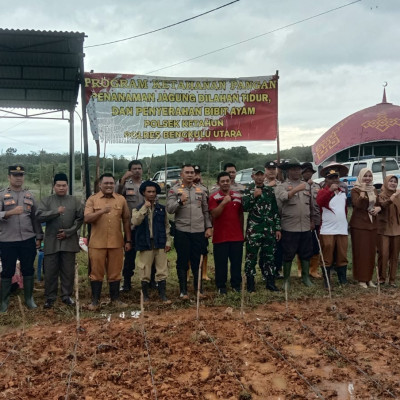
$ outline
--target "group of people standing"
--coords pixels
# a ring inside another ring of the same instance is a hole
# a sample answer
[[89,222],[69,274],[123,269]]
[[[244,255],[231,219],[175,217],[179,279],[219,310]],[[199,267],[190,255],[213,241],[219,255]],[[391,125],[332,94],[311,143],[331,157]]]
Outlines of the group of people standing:
[[[107,276],[111,302],[121,307],[126,306],[120,299],[120,291],[130,291],[132,277],[137,263],[144,301],[148,301],[151,282],[155,281],[161,301],[170,303],[166,295],[168,268],[167,254],[171,248],[173,235],[177,258],[176,265],[181,300],[188,300],[188,270],[192,269],[194,290],[203,298],[201,282],[206,273],[208,242],[212,236],[216,286],[219,294],[227,294],[228,262],[230,266],[230,287],[238,293],[242,286],[242,258],[245,249],[244,273],[248,293],[256,290],[256,264],[260,268],[266,289],[277,292],[276,279],[283,278],[285,288],[289,290],[292,262],[297,257],[302,283],[307,286],[314,285],[309,277],[319,278],[319,266],[323,266],[324,285],[329,286],[332,271],[336,271],[341,285],[347,283],[347,249],[348,245],[347,190],[339,178],[347,174],[347,167],[333,162],[319,172],[326,180],[320,185],[310,179],[315,171],[311,163],[285,162],[278,166],[273,160],[252,169],[252,183],[246,188],[236,182],[236,165],[227,163],[210,191],[202,183],[200,166],[185,164],[181,170],[181,181],[168,190],[165,206],[159,203],[160,186],[156,182],[142,180],[143,169],[140,160],[129,162],[127,171],[117,183],[111,173],[104,173],[98,180],[99,191],[87,199],[85,205],[68,194],[68,178],[63,172],[54,176],[54,193],[37,204],[31,192],[23,189],[25,170],[20,164],[8,167],[9,188],[0,191],[0,246],[2,266],[0,290],[1,312],[7,312],[16,262],[20,261],[26,305],[32,309],[37,307],[33,299],[34,259],[43,238],[41,223],[46,223],[44,238],[45,308],[52,308],[58,296],[58,280],[61,280],[61,300],[68,305],[74,305],[72,297],[75,272],[75,256],[79,249],[79,230],[83,222],[90,224],[89,257],[89,276],[92,294],[89,309],[95,310],[99,307],[104,276]],[[397,177],[392,175],[386,177],[380,194],[374,189],[371,170],[362,169],[351,193],[353,211],[350,220],[353,256],[353,276],[363,288],[376,287],[372,280],[378,250],[378,284],[384,284],[395,285],[400,247],[400,194]],[[278,179],[278,170],[284,178]],[[172,224],[168,214],[174,216]]]
[[394,175],[386,175],[379,195],[373,184],[373,175],[371,170],[364,168],[360,172],[351,194],[353,213],[350,220],[350,230],[352,239],[353,267],[353,276],[363,288],[373,287],[377,286],[371,281],[375,267],[376,250],[378,254],[378,270],[377,283],[381,284],[388,284],[396,288],[396,277],[400,247],[400,190],[398,190],[398,178]]

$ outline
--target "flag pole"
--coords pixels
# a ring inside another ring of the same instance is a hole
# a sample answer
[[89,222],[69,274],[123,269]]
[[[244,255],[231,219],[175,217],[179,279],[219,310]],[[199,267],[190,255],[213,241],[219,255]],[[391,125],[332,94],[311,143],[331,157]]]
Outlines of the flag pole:
[[[278,99],[279,90],[277,88],[277,97],[276,95],[277,103],[277,142],[277,163],[280,164],[280,146],[279,127],[279,122]],[[280,71],[276,70],[276,75],[277,82],[279,79],[279,72]]]

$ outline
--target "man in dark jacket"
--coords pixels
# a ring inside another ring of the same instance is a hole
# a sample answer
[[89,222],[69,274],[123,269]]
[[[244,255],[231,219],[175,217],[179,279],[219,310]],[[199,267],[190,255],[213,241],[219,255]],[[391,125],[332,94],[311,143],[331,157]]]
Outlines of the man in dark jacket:
[[141,284],[144,301],[149,301],[148,289],[150,284],[152,264],[155,260],[156,273],[155,278],[158,285],[159,294],[161,299],[164,303],[171,304],[166,295],[166,279],[168,275],[168,265],[167,254],[170,250],[170,230],[168,217],[164,206],[156,202],[156,197],[161,191],[160,187],[157,183],[150,181],[145,181],[140,186],[139,191],[144,198],[144,202],[132,211],[132,224],[136,227],[135,232],[135,236],[136,250],[139,251],[138,263],[137,264],[140,271]]

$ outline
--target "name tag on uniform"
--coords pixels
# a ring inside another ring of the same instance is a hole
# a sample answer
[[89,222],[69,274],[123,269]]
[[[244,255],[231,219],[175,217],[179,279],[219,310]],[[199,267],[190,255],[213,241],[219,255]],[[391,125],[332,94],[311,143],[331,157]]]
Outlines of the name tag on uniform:
[[15,200],[13,199],[7,199],[9,200],[4,200],[4,205],[7,206],[11,205],[16,204]]

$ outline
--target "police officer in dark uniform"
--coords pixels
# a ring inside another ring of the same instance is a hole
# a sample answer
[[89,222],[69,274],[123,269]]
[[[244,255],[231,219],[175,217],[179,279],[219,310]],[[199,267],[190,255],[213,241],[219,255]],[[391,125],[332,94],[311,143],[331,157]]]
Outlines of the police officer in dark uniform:
[[[116,192],[124,196],[128,204],[131,214],[133,209],[144,202],[143,197],[139,190],[140,186],[142,183],[142,178],[143,170],[141,161],[137,160],[133,160],[128,165],[128,170],[121,178],[116,188]],[[135,237],[134,226],[131,226],[132,232],[132,245],[130,251],[125,252],[124,263],[122,274],[124,279],[123,285],[121,288],[122,291],[127,292],[131,290],[131,278],[134,274],[136,253],[135,244]]]
[[40,247],[43,236],[40,224],[36,217],[36,203],[31,192],[23,189],[25,170],[22,165],[17,164],[8,167],[8,172],[9,188],[0,191],[0,246],[2,265],[0,292],[0,299],[1,301],[0,312],[6,312],[8,308],[11,289],[12,278],[15,273],[17,259],[19,260],[23,277],[25,303],[29,309],[33,309],[37,307],[32,296],[34,284],[34,262],[36,255],[36,249]]

